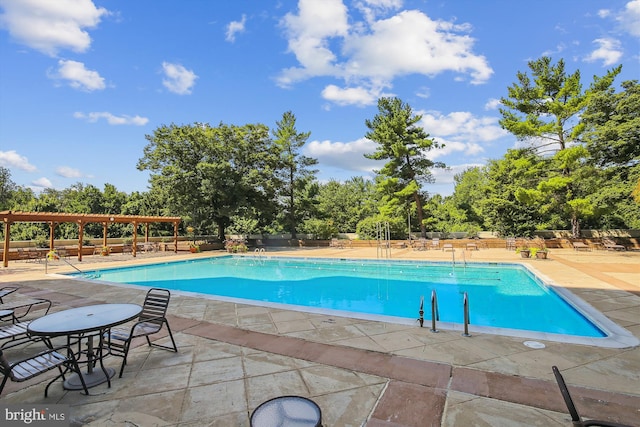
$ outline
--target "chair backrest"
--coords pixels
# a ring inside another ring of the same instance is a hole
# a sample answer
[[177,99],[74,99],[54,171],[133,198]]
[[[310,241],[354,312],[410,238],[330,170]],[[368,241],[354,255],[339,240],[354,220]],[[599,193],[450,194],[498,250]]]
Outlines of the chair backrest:
[[563,377],[556,366],[553,366],[552,369],[557,382],[566,405],[571,416],[573,422],[580,422],[580,417],[574,404],[567,387]]
[[153,288],[147,292],[141,313],[139,317],[139,321],[142,321],[156,323],[162,323],[166,315],[170,299],[170,291],[165,289]]

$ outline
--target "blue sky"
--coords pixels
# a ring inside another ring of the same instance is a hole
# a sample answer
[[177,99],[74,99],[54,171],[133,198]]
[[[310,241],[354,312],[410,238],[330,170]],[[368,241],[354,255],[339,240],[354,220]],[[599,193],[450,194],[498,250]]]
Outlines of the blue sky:
[[423,116],[423,127],[446,147],[430,153],[433,159],[447,163],[451,170],[435,172],[436,182],[425,189],[431,193],[452,194],[454,174],[500,157],[518,142],[498,126],[498,100],[516,80],[517,71],[528,71],[527,62],[545,55],[565,60],[569,73],[579,68],[586,88],[594,75],[601,75],[620,63],[624,70],[615,82],[640,78],[640,0],[539,0],[535,1],[419,0],[239,0],[235,1],[101,0],[0,0],[0,165],[9,168],[13,182],[40,191],[44,188],[64,189],[80,181],[103,189],[106,182],[127,193],[148,190],[148,173],[136,170],[136,162],[142,157],[147,135],[162,124],[223,123],[232,124],[262,123],[272,128],[288,109],[296,115],[298,131],[311,133],[303,154],[319,159],[319,180],[346,179],[355,176],[373,177],[372,170],[381,166],[362,156],[376,147],[364,138],[367,130],[364,122],[377,114],[376,100],[382,96],[397,96]]

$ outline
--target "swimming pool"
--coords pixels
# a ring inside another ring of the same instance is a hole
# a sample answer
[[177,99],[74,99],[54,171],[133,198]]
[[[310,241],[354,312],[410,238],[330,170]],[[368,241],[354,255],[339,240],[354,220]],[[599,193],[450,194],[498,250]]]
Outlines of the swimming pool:
[[500,329],[503,334],[528,337],[527,332],[598,339],[609,336],[610,325],[604,325],[608,320],[604,316],[585,312],[585,302],[576,301],[565,291],[562,296],[527,269],[518,264],[472,263],[453,265],[449,263],[385,260],[311,259],[278,257],[225,256],[132,267],[106,269],[84,272],[85,277],[92,276],[94,280],[163,288],[213,296],[217,299],[263,304],[314,312],[326,312],[387,321],[416,322],[421,298],[424,298],[424,319],[428,326],[431,319],[429,298],[434,290],[437,296],[440,325],[460,325],[463,321],[463,294],[468,294],[470,323],[476,328]]

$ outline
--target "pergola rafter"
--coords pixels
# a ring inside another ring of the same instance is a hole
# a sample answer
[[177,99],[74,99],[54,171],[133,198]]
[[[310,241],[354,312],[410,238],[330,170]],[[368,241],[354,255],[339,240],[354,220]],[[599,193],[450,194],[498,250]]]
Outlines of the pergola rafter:
[[61,223],[75,223],[79,226],[78,249],[78,260],[82,262],[82,244],[83,240],[84,226],[89,223],[103,223],[103,246],[107,246],[107,233],[109,224],[114,223],[124,223],[133,225],[133,241],[132,254],[135,258],[137,249],[137,226],[141,224],[145,224],[145,242],[148,242],[149,223],[172,223],[174,226],[174,251],[177,252],[178,244],[178,227],[181,221],[180,217],[145,216],[129,215],[94,214],[76,214],[66,213],[40,212],[2,211],[0,214],[5,226],[4,257],[3,256],[4,267],[8,267],[8,257],[10,242],[10,232],[11,224],[18,222],[27,222],[48,223],[50,228],[49,244],[50,250],[54,250],[54,235],[55,227]]

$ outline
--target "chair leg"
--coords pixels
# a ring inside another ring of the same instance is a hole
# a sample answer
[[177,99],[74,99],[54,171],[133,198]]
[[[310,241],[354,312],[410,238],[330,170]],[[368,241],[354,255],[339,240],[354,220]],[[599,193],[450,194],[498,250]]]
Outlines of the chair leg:
[[147,341],[150,347],[151,346],[161,348],[168,350],[175,351],[173,352],[178,352],[176,344],[169,325],[168,322],[164,322],[167,328],[168,333],[172,343],[172,346],[164,345],[153,343],[150,340],[149,336],[146,336]]
[[119,377],[119,378],[123,378],[122,377],[127,360],[128,353],[130,348],[131,338],[125,343],[125,345],[123,351],[123,359],[120,370]]
[[0,396],[8,379],[8,375],[5,375],[3,379],[1,384],[0,385]]

